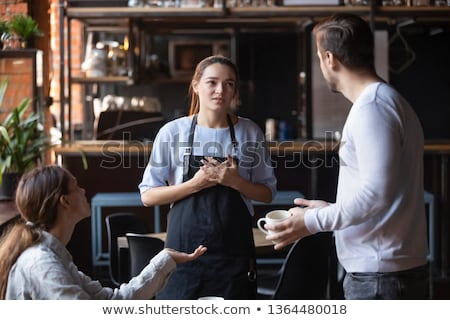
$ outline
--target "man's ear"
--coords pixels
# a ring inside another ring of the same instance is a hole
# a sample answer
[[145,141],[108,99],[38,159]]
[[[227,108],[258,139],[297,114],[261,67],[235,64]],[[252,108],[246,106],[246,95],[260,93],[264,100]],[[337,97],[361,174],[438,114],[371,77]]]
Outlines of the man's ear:
[[331,66],[334,64],[334,60],[335,58],[332,52],[328,51],[325,51],[325,60],[328,65]]
[[326,51],[325,54],[326,58],[326,62],[330,68],[331,69],[335,71],[339,64],[339,61],[335,55],[331,52],[330,51]]

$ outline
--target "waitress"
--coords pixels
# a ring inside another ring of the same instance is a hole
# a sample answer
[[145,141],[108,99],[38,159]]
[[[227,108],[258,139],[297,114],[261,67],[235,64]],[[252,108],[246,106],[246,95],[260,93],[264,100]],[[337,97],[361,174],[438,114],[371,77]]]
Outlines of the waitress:
[[221,56],[211,56],[198,63],[190,87],[191,103],[189,116],[178,118],[168,123],[161,128],[154,142],[150,159],[139,186],[142,201],[145,206],[172,204],[169,214],[166,247],[190,252],[201,244],[208,247],[207,253],[195,261],[177,267],[158,299],[196,299],[202,296],[220,296],[226,299],[254,299],[256,295],[256,266],[255,249],[252,230],[253,200],[270,203],[276,191],[276,180],[262,130],[252,120],[236,116],[232,112],[239,99],[238,88],[238,71],[236,65],[228,58]]

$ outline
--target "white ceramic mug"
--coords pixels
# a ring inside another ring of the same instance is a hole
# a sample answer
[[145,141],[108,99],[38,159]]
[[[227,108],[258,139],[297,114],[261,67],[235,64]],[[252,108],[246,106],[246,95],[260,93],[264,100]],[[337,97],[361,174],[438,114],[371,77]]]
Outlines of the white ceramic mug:
[[265,215],[266,216],[259,219],[258,218],[257,224],[258,228],[263,232],[267,234],[271,233],[272,232],[266,229],[265,230],[263,223],[274,224],[278,223],[290,217],[292,215],[286,210],[274,210],[269,212]]

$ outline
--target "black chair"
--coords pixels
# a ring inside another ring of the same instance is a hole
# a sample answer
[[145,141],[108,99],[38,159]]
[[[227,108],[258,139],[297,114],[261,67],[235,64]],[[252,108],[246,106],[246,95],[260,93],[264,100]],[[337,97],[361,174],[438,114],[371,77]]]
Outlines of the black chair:
[[258,284],[258,292],[263,296],[278,300],[311,300],[327,299],[328,284],[330,279],[330,271],[332,267],[332,234],[330,233],[318,233],[295,242],[290,249],[281,267],[274,275],[277,280],[275,287],[266,287],[262,284]]
[[127,233],[126,235],[128,243],[130,263],[130,273],[132,277],[138,275],[148,264],[150,260],[162,250],[164,249],[164,242],[160,239],[144,234],[131,233]]
[[[129,232],[142,233],[150,233],[150,229],[143,219],[133,213],[123,212],[125,213],[116,213],[106,216],[106,223],[108,239],[109,263],[109,272],[111,281],[113,285],[118,286],[122,283],[127,282],[131,278],[130,273],[127,255],[129,254],[127,249],[122,249],[118,252],[117,237],[124,236]],[[121,257],[119,260],[119,254]]]

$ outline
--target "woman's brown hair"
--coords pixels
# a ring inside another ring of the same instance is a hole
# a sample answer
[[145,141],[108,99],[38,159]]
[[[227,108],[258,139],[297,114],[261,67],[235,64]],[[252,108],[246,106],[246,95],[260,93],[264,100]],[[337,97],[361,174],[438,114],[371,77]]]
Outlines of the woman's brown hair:
[[36,168],[24,174],[19,182],[15,196],[15,202],[22,219],[17,222],[8,229],[0,239],[0,299],[5,299],[6,291],[10,270],[21,254],[28,248],[41,241],[41,231],[50,229],[55,222],[57,213],[57,205],[61,196],[68,193],[68,188],[70,173],[65,169],[58,166],[50,165]]

